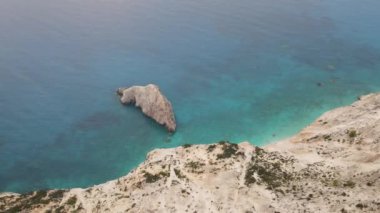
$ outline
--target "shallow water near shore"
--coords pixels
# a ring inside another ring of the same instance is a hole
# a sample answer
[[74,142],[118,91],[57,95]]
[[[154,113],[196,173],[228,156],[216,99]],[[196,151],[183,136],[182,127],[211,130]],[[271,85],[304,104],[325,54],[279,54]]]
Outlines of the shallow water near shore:
[[[250,0],[176,1],[172,0],[142,1],[122,0],[100,1],[2,0],[0,7],[0,191],[22,192],[44,188],[85,187],[111,180],[126,174],[144,160],[146,153],[155,148],[175,147],[187,143],[211,143],[223,140],[235,142],[248,141],[258,145],[264,145],[295,134],[325,111],[351,103],[360,95],[380,91],[380,2],[376,0],[344,1]],[[157,83],[174,106],[178,127],[175,135],[169,135],[163,128],[144,116],[137,108],[121,106],[115,93],[117,87]]]

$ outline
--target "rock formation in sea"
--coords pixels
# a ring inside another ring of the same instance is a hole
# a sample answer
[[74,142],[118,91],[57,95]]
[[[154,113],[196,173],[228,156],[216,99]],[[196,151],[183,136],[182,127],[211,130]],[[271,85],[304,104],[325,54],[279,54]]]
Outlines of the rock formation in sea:
[[169,132],[174,132],[176,129],[176,123],[172,105],[168,99],[162,94],[158,86],[153,84],[149,84],[145,86],[134,86],[127,88],[118,88],[117,93],[120,97],[121,103],[126,104],[133,104],[137,107],[140,107],[143,113],[149,117],[153,119],[158,123],[165,126]]
[[84,189],[80,188],[73,189],[38,191],[25,194],[0,194],[0,212],[56,212],[209,212],[350,212],[380,212],[380,94],[372,94],[363,97],[352,105],[336,109],[326,113],[294,137],[261,148],[246,142],[235,144],[224,141],[208,145],[189,145],[168,149],[158,149],[149,153],[145,161],[127,175],[116,180]]

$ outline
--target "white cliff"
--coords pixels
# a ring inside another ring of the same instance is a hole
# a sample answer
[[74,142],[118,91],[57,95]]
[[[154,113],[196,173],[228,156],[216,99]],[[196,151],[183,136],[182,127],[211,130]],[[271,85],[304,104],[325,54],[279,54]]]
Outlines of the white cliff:
[[256,147],[247,142],[236,144],[224,142],[208,145],[189,145],[168,149],[158,149],[149,153],[145,161],[127,175],[116,180],[84,189],[55,190],[34,192],[29,194],[3,194],[0,198],[0,212],[68,212],[72,211],[83,212],[215,212],[380,212],[380,94],[372,94],[363,97],[352,105],[336,109],[326,113],[294,137],[262,148]]

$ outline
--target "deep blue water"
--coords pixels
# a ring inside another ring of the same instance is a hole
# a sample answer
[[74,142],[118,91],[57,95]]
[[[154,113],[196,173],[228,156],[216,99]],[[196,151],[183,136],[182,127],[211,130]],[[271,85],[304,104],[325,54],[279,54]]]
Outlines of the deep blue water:
[[[144,160],[146,152],[155,148],[177,146],[186,143],[210,143],[222,140],[237,142],[248,140],[255,144],[264,145],[294,134],[326,110],[351,103],[359,95],[380,90],[380,0],[195,0],[190,1],[164,0],[1,0],[0,5],[0,191],[25,191],[42,188],[84,187],[110,180],[125,174]],[[115,94],[115,89],[122,86],[143,85],[148,83],[158,84],[173,104],[178,124],[177,134],[169,136],[164,129],[145,117],[135,108],[121,106]]]

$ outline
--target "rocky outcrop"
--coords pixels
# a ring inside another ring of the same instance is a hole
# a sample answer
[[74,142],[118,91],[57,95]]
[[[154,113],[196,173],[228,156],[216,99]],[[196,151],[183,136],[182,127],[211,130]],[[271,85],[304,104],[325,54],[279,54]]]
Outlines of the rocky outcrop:
[[158,149],[149,153],[145,161],[127,175],[112,181],[85,189],[39,191],[26,194],[0,194],[0,212],[42,212],[46,211],[71,212],[191,212],[380,212],[380,94],[374,94],[363,97],[353,105],[336,109],[326,113],[294,137],[262,148],[256,147],[247,142],[235,144],[224,141],[208,145],[186,145],[170,149]]
[[117,93],[120,97],[121,103],[126,104],[133,104],[137,107],[140,107],[143,113],[149,117],[153,119],[158,123],[165,126],[169,132],[174,132],[176,129],[176,123],[174,114],[172,106],[170,102],[161,92],[158,86],[151,84],[145,86],[134,86],[127,88],[118,88]]

